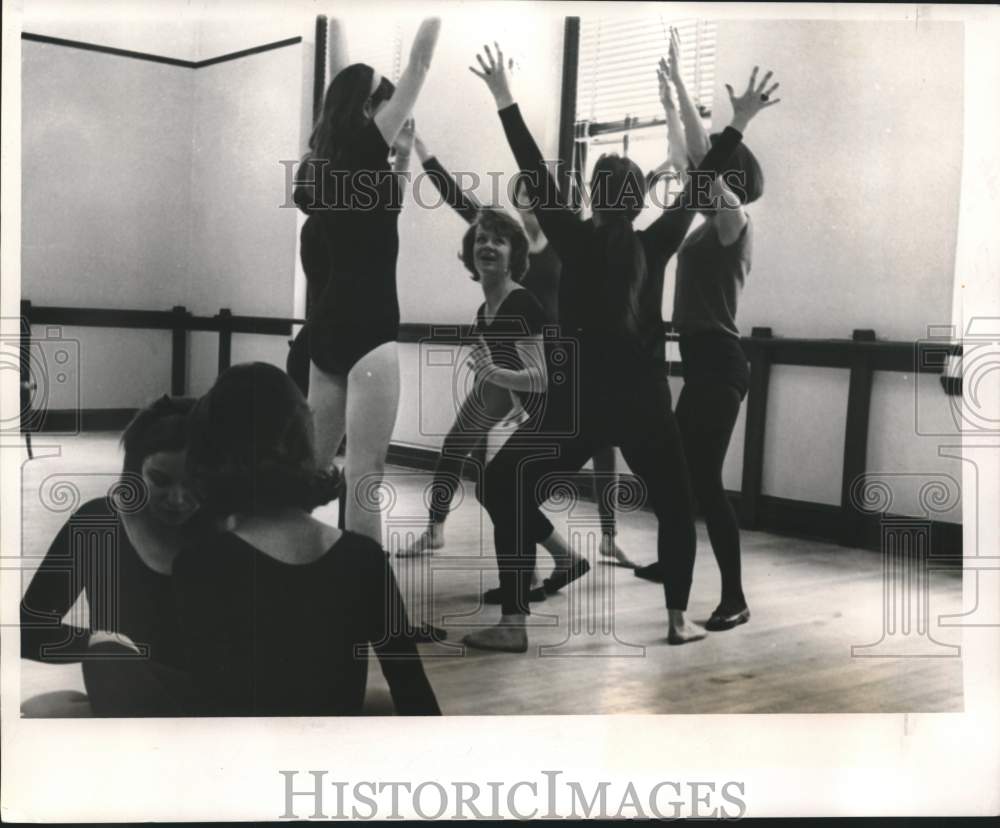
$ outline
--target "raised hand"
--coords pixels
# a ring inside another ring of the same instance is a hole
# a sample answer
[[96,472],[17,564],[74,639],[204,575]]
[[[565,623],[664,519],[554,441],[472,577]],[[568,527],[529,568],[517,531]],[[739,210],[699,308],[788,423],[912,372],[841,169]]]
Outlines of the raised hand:
[[738,122],[744,126],[761,111],[780,102],[780,98],[772,98],[772,94],[779,86],[778,82],[768,87],[768,82],[771,78],[773,73],[769,70],[757,86],[757,79],[758,67],[755,66],[751,74],[746,91],[740,96],[736,97],[732,88],[729,84],[725,85],[728,92],[734,115],[734,126]]
[[671,71],[667,61],[661,57],[657,69],[657,75],[659,87],[659,97],[664,109],[668,112],[677,112],[677,103],[674,97],[674,92],[671,81]]
[[504,55],[498,44],[494,42],[496,58],[488,45],[483,46],[486,57],[485,61],[481,53],[476,55],[476,59],[482,71],[470,66],[470,71],[485,82],[497,104],[499,110],[513,104],[513,97],[511,92],[509,74],[513,68],[513,59],[505,59]]
[[681,58],[680,53],[680,36],[678,30],[672,26],[670,28],[670,40],[668,56],[672,70],[679,75],[680,71],[680,62]]

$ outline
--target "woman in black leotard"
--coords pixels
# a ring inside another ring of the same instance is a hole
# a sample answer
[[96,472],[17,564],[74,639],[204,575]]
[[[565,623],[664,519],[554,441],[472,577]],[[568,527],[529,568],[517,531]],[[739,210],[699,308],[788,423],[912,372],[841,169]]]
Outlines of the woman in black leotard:
[[[187,416],[195,400],[163,398],[140,412],[122,435],[125,458],[122,480],[106,496],[83,503],[60,530],[30,582],[20,606],[21,657],[48,663],[82,662],[89,703],[94,716],[165,716],[181,714],[191,695],[169,577],[176,554],[197,535],[191,521],[199,506],[184,474]],[[82,593],[87,598],[88,620],[81,625],[63,620]]]
[[[432,480],[428,529],[400,554],[405,557],[423,554],[444,547],[444,528],[465,461],[471,457],[482,469],[485,465],[486,447],[489,430],[511,415],[511,397],[486,383],[478,395],[469,395],[443,442]],[[527,192],[521,188],[515,201],[528,237],[528,268],[520,283],[542,304],[545,323],[558,324],[558,289],[561,264],[530,209],[521,205],[528,203]],[[613,558],[622,566],[635,567],[615,542],[617,530],[611,496],[615,480],[614,450],[609,446],[594,453],[593,459],[595,499],[598,503],[602,532],[600,554]],[[469,224],[476,222],[480,207],[478,200],[464,191],[419,138],[415,137],[414,144],[424,169],[446,202]],[[558,532],[554,532],[541,542],[558,563],[576,558]],[[498,589],[487,592],[487,602],[498,602]],[[533,600],[546,596],[545,589],[532,592]],[[479,273],[466,261],[474,280],[479,281]],[[581,575],[587,568],[581,564],[577,568]],[[554,585],[560,582],[547,580],[546,585]],[[467,232],[466,242],[473,237]]]
[[203,493],[204,508],[224,529],[181,554],[173,567],[178,610],[200,703],[197,713],[207,715],[353,715],[361,712],[366,686],[369,644],[375,648],[399,714],[437,714],[440,710],[422,667],[403,602],[384,550],[367,536],[335,528],[312,518],[307,511],[315,469],[311,418],[307,403],[287,375],[274,366],[254,362],[226,370],[192,412],[188,454],[189,471]]
[[[467,269],[482,286],[485,301],[478,309],[472,335],[480,341],[471,358],[476,376],[475,388],[468,395],[444,444],[432,487],[445,483],[445,493],[431,488],[432,514],[447,514],[446,508],[457,484],[460,466],[465,457],[479,453],[481,466],[485,467],[485,442],[490,429],[511,412],[512,400],[521,411],[534,412],[544,408],[548,371],[542,327],[550,323],[534,294],[519,285],[528,267],[528,241],[519,223],[498,209],[479,209],[463,240],[462,259]],[[535,600],[543,599],[549,585],[559,585],[586,572],[590,564],[571,549],[556,529],[549,524],[540,541],[553,557],[557,572],[534,595]],[[499,603],[499,590],[493,588],[485,593],[486,603]],[[423,552],[423,546],[402,551],[403,557]]]
[[[580,384],[577,410],[579,426],[574,433],[556,435],[547,422],[530,424],[530,434],[523,425],[487,468],[483,499],[494,523],[498,560],[508,564],[500,573],[504,597],[501,624],[465,637],[469,645],[489,649],[524,651],[528,645],[524,618],[530,610],[527,598],[535,554],[539,485],[550,473],[577,470],[597,445],[619,445],[632,471],[643,481],[659,522],[658,555],[668,574],[665,587],[670,643],[681,643],[705,636],[685,618],[695,551],[693,504],[679,431],[671,410],[669,386],[648,355],[642,339],[637,300],[647,276],[647,261],[665,260],[676,250],[690,221],[685,208],[666,213],[644,231],[634,232],[631,222],[644,205],[645,179],[635,163],[613,156],[598,160],[591,183],[592,220],[583,222],[562,203],[554,181],[512,98],[502,52],[495,59],[487,48],[486,60],[477,55],[481,70],[471,69],[492,91],[507,137],[521,170],[537,184],[535,214],[564,264],[559,293],[563,337],[576,336]],[[760,110],[759,91],[751,88],[738,99],[730,92],[735,119],[703,161],[701,169],[718,170],[738,144],[750,119]]]
[[[400,397],[397,344],[399,309],[396,289],[397,227],[402,188],[397,175],[408,166],[408,138],[401,134],[427,74],[440,26],[438,19],[427,19],[418,30],[408,64],[396,87],[365,64],[354,64],[340,70],[327,89],[323,109],[310,140],[310,151],[296,178],[295,203],[315,221],[303,229],[304,244],[321,235],[325,248],[302,250],[307,278],[317,297],[307,325],[310,357],[309,400],[316,422],[316,449],[321,470],[330,470],[341,441],[347,434],[345,526],[381,542],[381,513],[370,508],[359,482],[368,492],[382,474]],[[389,164],[390,149],[399,137],[401,143],[394,167]]]
[[[728,169],[714,181],[713,200],[720,208],[704,211],[706,221],[687,236],[678,253],[673,322],[680,335],[680,346],[684,367],[684,384],[676,409],[695,494],[704,518],[721,577],[722,593],[720,603],[705,626],[710,630],[726,630],[748,621],[750,614],[742,588],[738,521],[723,484],[722,470],[731,435],[749,384],[749,373],[735,320],[738,299],[751,265],[753,227],[743,207],[763,195],[763,173],[750,150],[743,144],[730,159]],[[680,99],[684,140],[693,163],[698,162],[712,145],[678,72],[670,78]],[[663,570],[655,563],[638,570],[636,574],[650,580],[663,580]],[[679,47],[674,43],[671,50],[672,65],[679,65]],[[772,106],[776,84],[765,92]]]

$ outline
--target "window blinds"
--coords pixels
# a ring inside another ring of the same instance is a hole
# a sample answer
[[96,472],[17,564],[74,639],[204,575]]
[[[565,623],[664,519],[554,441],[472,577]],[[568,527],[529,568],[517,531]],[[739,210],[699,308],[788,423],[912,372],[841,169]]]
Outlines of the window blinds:
[[662,119],[655,68],[660,57],[667,57],[669,29],[672,24],[678,31],[681,43],[681,75],[692,98],[706,116],[711,110],[715,81],[716,25],[713,21],[690,19],[670,19],[663,15],[643,17],[581,18],[578,73],[576,120],[600,123],[623,121],[627,117],[642,119]]

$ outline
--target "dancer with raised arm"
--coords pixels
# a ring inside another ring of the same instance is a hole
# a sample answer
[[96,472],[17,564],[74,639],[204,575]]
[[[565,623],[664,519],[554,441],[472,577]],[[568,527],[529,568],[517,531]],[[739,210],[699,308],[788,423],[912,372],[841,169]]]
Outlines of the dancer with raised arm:
[[355,63],[341,70],[329,85],[321,113],[310,140],[310,151],[296,178],[295,203],[305,212],[320,219],[310,232],[321,233],[327,245],[316,261],[328,261],[328,275],[308,321],[310,358],[309,403],[316,419],[316,449],[321,470],[330,470],[343,437],[349,437],[345,466],[346,502],[342,502],[346,527],[381,542],[381,517],[372,495],[381,479],[399,401],[399,370],[397,344],[399,321],[396,270],[399,243],[397,225],[402,192],[397,174],[409,160],[405,150],[397,153],[396,166],[390,166],[389,152],[408,120],[429,69],[441,23],[434,17],[421,23],[397,89],[369,66]]
[[[402,554],[408,556],[423,554],[443,547],[445,542],[444,527],[466,457],[474,457],[483,468],[488,431],[510,414],[510,400],[484,387],[481,403],[473,413],[463,407],[444,440],[432,483],[432,499],[427,530]],[[541,303],[546,324],[558,323],[558,289],[561,264],[528,204],[529,196],[521,185],[514,201],[528,237],[528,269],[520,283]],[[616,543],[617,528],[611,497],[615,480],[615,460],[613,447],[603,447],[592,457],[595,495],[599,510],[602,532],[600,553],[627,567],[635,567]],[[480,206],[473,196],[464,192],[458,183],[417,135],[415,147],[424,169],[446,202],[468,223],[475,223]],[[555,531],[541,542],[557,562],[572,557],[562,537]],[[561,580],[547,579],[541,588],[532,591],[532,601],[544,598]],[[489,590],[486,596],[487,602],[498,603],[498,590]],[[576,563],[578,577],[587,571],[589,564]],[[472,279],[479,281],[478,274],[472,269]],[[474,435],[469,429],[470,423],[476,427]],[[467,403],[478,402],[470,397]]]
[[[686,619],[696,543],[690,485],[679,430],[671,409],[668,381],[650,358],[641,333],[638,303],[647,275],[648,260],[664,261],[677,249],[691,219],[666,221],[687,210],[691,191],[682,200],[681,209],[665,214],[644,231],[636,232],[631,224],[644,205],[645,177],[635,163],[613,155],[598,159],[591,182],[592,219],[582,222],[560,199],[557,187],[511,93],[506,62],[498,46],[496,59],[488,47],[472,71],[486,83],[494,97],[508,141],[523,172],[535,186],[535,214],[563,264],[560,288],[562,334],[577,338],[579,389],[575,403],[579,426],[574,433],[559,434],[545,422],[524,424],[488,466],[482,497],[493,521],[504,598],[500,625],[465,636],[467,645],[488,649],[522,651],[527,649],[528,580],[534,565],[540,483],[553,473],[577,471],[598,445],[619,445],[631,469],[644,484],[658,520],[658,555],[668,575],[665,586],[669,643],[681,644],[706,635]],[[735,117],[699,168],[719,172],[739,142],[751,118],[763,108],[754,72],[746,93],[737,99],[730,91]]]
[[[687,236],[679,250],[672,320],[680,335],[680,347],[684,368],[684,386],[675,408],[694,488],[721,575],[722,599],[705,626],[710,630],[725,630],[749,621],[750,613],[742,588],[739,525],[723,483],[722,470],[731,435],[749,384],[749,372],[735,320],[738,301],[752,262],[753,226],[744,207],[763,195],[763,174],[755,157],[743,143],[731,156],[726,170],[712,181],[712,202],[716,206],[702,211],[706,221]],[[663,63],[680,101],[684,138],[693,165],[701,161],[719,135],[709,136],[679,74],[679,43],[671,44],[671,70]],[[658,562],[635,571],[639,577],[661,582],[665,574]],[[770,106],[779,101],[771,97],[778,83],[760,93],[763,102]]]

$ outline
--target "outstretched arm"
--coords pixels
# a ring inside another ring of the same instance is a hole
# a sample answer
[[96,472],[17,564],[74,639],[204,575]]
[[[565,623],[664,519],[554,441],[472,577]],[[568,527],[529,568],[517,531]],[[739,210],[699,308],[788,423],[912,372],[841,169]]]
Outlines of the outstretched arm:
[[689,154],[687,137],[679,116],[678,106],[670,79],[672,70],[665,60],[661,58],[657,70],[660,100],[663,106],[668,134],[668,153],[666,162],[658,170],[665,166],[671,167],[678,172],[684,171],[687,167]]
[[561,200],[557,184],[544,160],[536,143],[526,125],[510,88],[509,71],[513,65],[513,60],[505,62],[502,50],[495,44],[497,51],[496,59],[488,46],[485,47],[486,59],[477,53],[480,70],[470,67],[471,71],[485,82],[493,96],[510,146],[534,202],[533,209],[546,236],[562,256],[574,246],[581,224],[574,211]]
[[475,221],[481,206],[478,200],[462,191],[454,177],[441,165],[438,158],[430,153],[418,135],[414,142],[418,157],[432,182],[447,203],[469,224]]
[[671,27],[671,40],[669,50],[669,80],[675,87],[680,108],[680,119],[683,126],[688,153],[694,165],[699,164],[707,154],[712,145],[704,125],[700,113],[688,93],[680,71],[681,60],[679,36],[675,28]]
[[421,24],[411,48],[409,60],[392,97],[374,116],[374,121],[387,145],[392,146],[405,121],[409,118],[425,80],[431,63],[441,25],[440,18],[427,18]]
[[[710,184],[725,169],[730,157],[740,143],[751,120],[761,111],[777,103],[781,99],[770,99],[770,93],[778,87],[776,83],[767,90],[767,83],[773,74],[768,71],[758,87],[757,82],[758,67],[754,67],[746,91],[739,97],[735,96],[731,86],[726,84],[733,110],[733,116],[729,124],[702,160],[692,171],[688,182],[678,202],[642,232],[646,243],[668,257],[674,253],[680,245],[694,217],[697,208],[696,187],[700,187],[700,196],[705,197],[706,184]],[[712,205],[711,199],[704,207]]]

